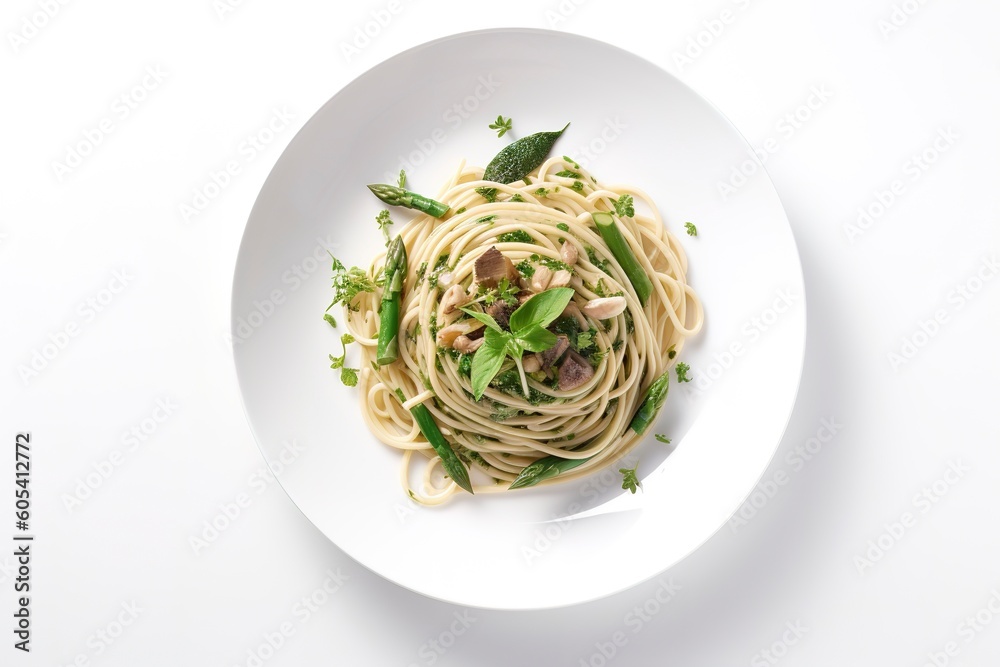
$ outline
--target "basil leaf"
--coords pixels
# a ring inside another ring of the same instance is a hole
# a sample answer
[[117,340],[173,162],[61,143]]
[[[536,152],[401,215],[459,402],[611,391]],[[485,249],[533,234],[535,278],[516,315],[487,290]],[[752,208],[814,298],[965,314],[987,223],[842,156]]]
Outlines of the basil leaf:
[[484,324],[488,327],[498,332],[502,332],[503,330],[493,317],[488,314],[463,307],[461,310]]
[[548,289],[531,297],[510,316],[510,327],[512,331],[517,332],[528,329],[533,326],[546,327],[560,315],[566,307],[574,294],[574,289],[566,287]]
[[518,332],[517,339],[524,349],[534,352],[541,352],[549,349],[556,345],[557,341],[557,335],[542,327],[536,325],[523,332]]
[[477,401],[481,398],[490,381],[494,378],[499,371],[506,357],[506,353],[504,347],[496,348],[485,342],[474,354],[471,372],[473,393]]

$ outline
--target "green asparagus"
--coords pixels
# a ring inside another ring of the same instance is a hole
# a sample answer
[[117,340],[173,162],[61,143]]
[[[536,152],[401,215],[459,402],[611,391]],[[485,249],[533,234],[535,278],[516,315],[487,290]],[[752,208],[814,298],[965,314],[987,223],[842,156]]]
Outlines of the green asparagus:
[[586,462],[590,458],[572,459],[567,459],[555,456],[547,456],[525,467],[509,487],[510,490],[532,486],[546,480],[577,467]]
[[639,407],[632,420],[630,426],[635,433],[642,435],[653,422],[666,399],[669,386],[669,370],[667,370],[652,383],[645,393]]
[[399,314],[404,280],[407,270],[407,258],[405,246],[400,236],[396,236],[389,244],[384,271],[385,281],[381,304],[379,333],[377,351],[377,364],[384,365],[394,362],[398,355]]
[[602,237],[630,281],[643,307],[646,305],[652,292],[653,286],[645,270],[639,262],[627,241],[619,229],[612,215],[606,212],[593,212],[592,217]]
[[[459,486],[470,493],[474,494],[473,488],[469,479],[467,469],[451,446],[441,433],[430,412],[423,404],[418,404],[410,408],[410,412],[422,433],[431,445],[442,461],[442,466],[446,474]],[[397,388],[394,393],[401,403],[405,403],[406,399],[401,389]]]
[[371,184],[367,186],[373,194],[388,205],[405,207],[421,211],[436,218],[441,218],[451,209],[448,205],[396,186],[384,184]]

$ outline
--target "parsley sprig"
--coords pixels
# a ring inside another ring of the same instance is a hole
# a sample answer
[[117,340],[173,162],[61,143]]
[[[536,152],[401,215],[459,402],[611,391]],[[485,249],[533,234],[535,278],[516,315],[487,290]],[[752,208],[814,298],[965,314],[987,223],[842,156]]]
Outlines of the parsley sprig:
[[691,222],[685,222],[684,226],[688,235],[693,237],[697,237],[698,235],[697,227]]
[[557,341],[556,335],[546,329],[565,309],[574,294],[573,288],[556,288],[534,295],[512,313],[509,320],[510,331],[506,331],[488,314],[464,307],[463,311],[487,326],[484,343],[474,355],[471,372],[472,388],[476,401],[480,400],[488,385],[499,372],[508,356],[512,358],[518,370],[524,395],[528,396],[530,392],[521,360],[524,352],[541,352],[554,346]]
[[490,124],[489,128],[498,132],[497,136],[499,138],[512,129],[512,118],[505,118],[499,114],[495,122]]
[[327,310],[339,303],[351,310],[358,310],[352,304],[353,300],[362,292],[374,292],[376,287],[374,282],[365,271],[357,267],[346,268],[343,263],[331,255],[332,259],[333,282],[332,286],[334,294],[333,300]]
[[632,468],[622,468],[618,470],[623,476],[622,488],[631,491],[632,495],[636,493],[637,488],[641,488],[641,483],[637,477],[637,471],[638,463]]
[[338,357],[334,357],[331,353],[329,356],[331,363],[331,369],[340,369],[341,373],[340,378],[343,384],[349,387],[353,387],[357,385],[358,381],[358,369],[354,369],[345,367],[346,351],[347,345],[355,342],[355,338],[349,333],[345,333],[341,336],[342,350],[342,354]]

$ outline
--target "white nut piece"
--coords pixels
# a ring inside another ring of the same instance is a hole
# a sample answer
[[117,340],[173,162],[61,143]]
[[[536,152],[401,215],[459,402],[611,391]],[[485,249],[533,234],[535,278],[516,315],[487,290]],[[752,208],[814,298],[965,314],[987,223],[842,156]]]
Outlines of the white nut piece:
[[535,292],[541,292],[548,288],[553,275],[551,270],[544,266],[540,266],[535,271],[531,278],[530,288]]
[[456,339],[460,336],[468,334],[483,326],[482,323],[476,320],[468,320],[458,323],[449,325],[439,330],[437,334],[436,341],[439,346],[446,347],[453,347]]
[[621,296],[612,296],[614,297],[599,298],[589,301],[583,308],[584,313],[594,319],[602,320],[617,316],[623,312],[627,305],[625,298]]
[[445,314],[451,313],[461,306],[468,302],[470,298],[461,284],[456,284],[446,291],[442,298],[442,307]]
[[562,244],[560,251],[560,256],[563,262],[569,265],[572,265],[576,263],[578,258],[578,251],[575,245],[567,241]]
[[454,278],[453,274],[449,271],[444,271],[438,278],[437,285],[438,283],[439,288],[446,288],[452,285]]
[[554,273],[548,285],[549,289],[560,287],[565,287],[569,285],[572,278],[572,274],[568,270],[561,269]]
[[533,373],[539,371],[541,368],[541,364],[535,353],[524,357],[522,362],[524,373]]
[[460,352],[467,354],[473,353],[485,342],[485,338],[471,339],[464,335],[458,335],[453,342],[453,348]]

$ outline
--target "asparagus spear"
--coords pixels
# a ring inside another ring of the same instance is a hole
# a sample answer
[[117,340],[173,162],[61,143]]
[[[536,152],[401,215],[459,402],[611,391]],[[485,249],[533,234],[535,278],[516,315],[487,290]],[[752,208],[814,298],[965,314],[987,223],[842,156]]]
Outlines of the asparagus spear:
[[616,224],[611,214],[606,212],[593,212],[592,217],[602,237],[616,259],[622,267],[636,292],[642,306],[646,305],[653,288],[652,283]]
[[385,184],[372,184],[367,186],[373,194],[388,205],[405,207],[418,210],[437,218],[442,218],[449,210],[449,206],[437,201],[399,187]]
[[586,462],[590,458],[576,459],[567,459],[555,456],[547,456],[525,467],[508,488],[512,490],[519,488],[528,487],[577,467]]
[[[472,494],[474,493],[466,468],[438,428],[429,410],[421,403],[412,407],[410,411],[423,434],[440,458],[446,474],[462,488]],[[405,403],[405,397],[401,389],[397,388],[394,393],[401,403]]]
[[652,383],[645,393],[642,401],[630,424],[630,426],[635,433],[642,435],[649,426],[655,419],[666,399],[669,386],[669,368]]
[[377,364],[382,365],[391,363],[397,359],[398,349],[399,314],[404,278],[407,271],[407,259],[405,246],[400,236],[396,236],[390,243],[384,268],[385,284],[381,305],[379,333],[377,351]]

